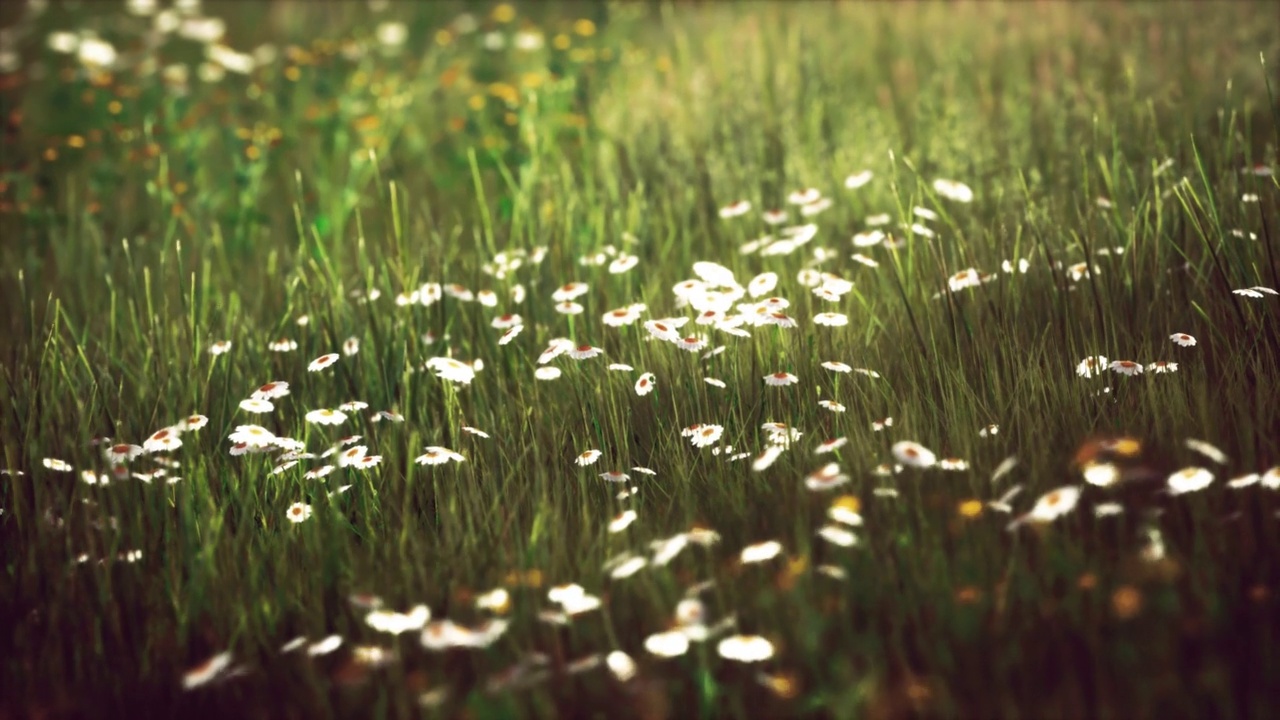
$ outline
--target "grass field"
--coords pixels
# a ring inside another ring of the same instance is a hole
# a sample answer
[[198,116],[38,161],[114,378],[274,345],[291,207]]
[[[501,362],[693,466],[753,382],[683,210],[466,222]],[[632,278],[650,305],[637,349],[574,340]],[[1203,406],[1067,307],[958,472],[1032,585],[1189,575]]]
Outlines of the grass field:
[[0,301],[0,468],[2,717],[817,717],[1270,718],[1280,709],[1280,297],[1277,73],[1280,31],[1269,3],[719,3],[177,2],[10,3],[0,13]]

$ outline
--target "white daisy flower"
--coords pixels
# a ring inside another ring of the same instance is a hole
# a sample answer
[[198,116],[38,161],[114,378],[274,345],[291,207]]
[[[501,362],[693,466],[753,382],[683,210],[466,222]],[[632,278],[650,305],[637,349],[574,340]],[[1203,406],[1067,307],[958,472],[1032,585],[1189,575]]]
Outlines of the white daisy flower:
[[256,399],[250,399],[242,400],[239,404],[240,409],[251,413],[258,414],[271,413],[274,409],[274,405],[270,400]]
[[563,285],[553,292],[552,299],[558,303],[573,300],[585,294],[589,291],[589,287],[586,283],[580,282],[573,282]]
[[1171,495],[1178,495],[1201,490],[1209,486],[1214,480],[1213,472],[1201,467],[1186,467],[1170,475],[1167,480],[1167,486]]
[[307,368],[309,372],[317,372],[325,369],[337,362],[340,356],[336,353],[329,353],[321,356],[310,362]]
[[664,658],[678,657],[685,654],[689,648],[689,640],[686,634],[679,629],[675,629],[650,635],[644,640],[644,647],[650,653],[656,656]]
[[143,446],[144,450],[148,453],[163,452],[167,452],[175,450],[183,444],[179,437],[181,430],[175,426],[156,431],[144,441]]
[[940,195],[948,199],[958,202],[965,203],[973,202],[974,196],[972,189],[962,182],[940,178],[933,181],[933,188]]
[[415,458],[415,462],[420,465],[441,465],[451,461],[460,463],[465,462],[466,458],[460,454],[447,448],[439,446],[428,446],[424,448],[424,453]]
[[774,653],[773,645],[766,638],[756,635],[735,635],[722,639],[717,645],[717,652],[722,658],[739,662],[748,663],[762,662],[772,657]]
[[1176,344],[1183,347],[1195,346],[1197,342],[1196,338],[1186,333],[1175,333],[1170,336],[1170,340]]
[[794,384],[798,382],[798,377],[792,374],[785,372],[778,372],[763,377],[764,381],[767,385],[774,386],[786,386]]
[[638,517],[636,511],[629,509],[620,513],[611,520],[608,526],[609,533],[617,533],[621,532],[631,525]]
[[296,524],[303,522],[312,516],[312,509],[310,505],[300,502],[296,502],[287,509],[286,516],[289,521]]
[[851,174],[844,179],[844,187],[851,190],[861,188],[870,182],[873,178],[873,172],[870,170],[864,170]]
[[926,447],[911,441],[899,441],[892,446],[892,452],[896,460],[903,464],[918,468],[929,468],[936,464],[937,460],[936,455]]
[[1109,369],[1118,374],[1122,374],[1128,376],[1134,376],[1140,374],[1144,371],[1144,366],[1140,363],[1127,360],[1115,360],[1109,365]]
[[643,396],[649,394],[655,387],[656,379],[652,372],[646,372],[637,380],[634,387],[635,393],[639,396]]
[[713,424],[699,425],[697,430],[691,434],[690,439],[691,444],[695,447],[702,448],[708,447],[714,444],[722,437],[724,428],[722,426]]
[[549,381],[561,378],[562,372],[559,368],[551,366],[544,366],[536,369],[534,373],[535,379],[542,381]]
[[773,540],[766,541],[746,546],[741,550],[739,559],[742,564],[752,564],[765,562],[781,554],[783,549],[781,544],[777,541]]
[[575,463],[579,466],[584,467],[594,464],[602,456],[602,452],[596,449],[591,449],[580,453],[575,459]]

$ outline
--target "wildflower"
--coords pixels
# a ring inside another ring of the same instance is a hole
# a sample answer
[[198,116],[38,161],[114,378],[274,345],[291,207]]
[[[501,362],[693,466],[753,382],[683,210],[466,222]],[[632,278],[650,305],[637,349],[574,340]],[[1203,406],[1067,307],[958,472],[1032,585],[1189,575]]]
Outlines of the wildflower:
[[322,355],[313,360],[307,366],[307,373],[317,373],[338,361],[338,356],[337,352],[329,352],[329,354]]
[[590,359],[598,356],[603,353],[603,350],[589,345],[580,345],[568,351],[568,355],[575,360],[581,360]]
[[1167,484],[1170,494],[1177,495],[1202,490],[1214,481],[1213,473],[1203,467],[1186,467],[1170,475],[1167,480]]
[[646,321],[644,325],[653,338],[670,342],[676,342],[680,339],[674,326],[657,320]]
[[1259,299],[1264,297],[1264,294],[1276,295],[1280,294],[1275,290],[1271,288],[1259,286],[1242,289],[1236,289],[1231,292],[1244,297]]
[[460,284],[453,283],[442,286],[443,293],[461,302],[470,302],[474,300],[474,293],[468,288]]
[[1108,487],[1119,481],[1121,476],[1119,469],[1111,463],[1090,463],[1085,464],[1082,468],[1082,474],[1085,481],[1092,485],[1100,487]]
[[762,472],[772,465],[785,451],[785,446],[780,444],[775,444],[769,446],[761,453],[755,457],[752,463],[752,470],[755,472]]
[[1108,367],[1108,359],[1101,355],[1097,356],[1085,357],[1077,366],[1076,371],[1078,376],[1086,378],[1092,378],[1097,374],[1101,374],[1103,368]]
[[717,652],[722,658],[747,663],[761,662],[772,657],[774,652],[773,645],[766,638],[756,635],[735,635],[721,640],[717,646]]
[[497,306],[498,300],[498,295],[493,291],[488,289],[477,291],[476,297],[478,302],[483,306],[492,308]]
[[212,682],[224,673],[230,666],[232,657],[229,651],[217,654],[184,672],[182,679],[183,690],[192,690]]
[[461,430],[471,435],[486,439],[491,438],[489,434],[477,428],[469,426],[462,426]]
[[537,368],[534,373],[535,379],[543,381],[548,381],[557,379],[562,376],[562,371],[558,368],[549,366]]
[[1258,483],[1262,477],[1259,473],[1250,473],[1230,479],[1226,485],[1231,489],[1242,489]]
[[74,469],[72,465],[63,460],[54,458],[44,458],[42,461],[43,466],[46,468],[56,472],[72,472]]
[[1099,503],[1094,508],[1094,514],[1095,518],[1103,518],[1123,514],[1124,508],[1120,503],[1114,502]]
[[933,183],[934,190],[940,195],[946,198],[957,202],[966,203],[972,202],[974,195],[972,189],[962,182],[945,179],[936,179]]
[[1122,374],[1128,376],[1134,376],[1143,372],[1144,368],[1142,364],[1126,360],[1115,360],[1108,366],[1112,371],[1118,374]]
[[983,438],[993,437],[999,433],[999,426],[995,424],[989,424],[979,430],[979,436]]
[[639,258],[634,255],[623,255],[610,262],[607,269],[610,274],[622,274],[632,269],[637,266],[639,262]]
[[780,543],[774,540],[770,540],[744,547],[740,553],[740,560],[742,564],[751,564],[765,562],[779,555],[782,551],[782,547]]
[[657,475],[656,471],[646,467],[640,466],[633,466],[631,469],[636,472],[646,475],[651,476],[655,476]]
[[829,198],[823,197],[800,207],[800,212],[803,217],[811,217],[821,213],[833,206],[833,201]]
[[270,472],[271,475],[279,475],[284,473],[288,470],[297,465],[299,461],[295,459],[290,459],[275,466]]
[[848,373],[852,371],[852,368],[848,365],[842,362],[834,361],[827,361],[820,364],[824,368],[835,372]]
[[764,272],[754,277],[748,284],[747,288],[748,292],[753,299],[769,293],[776,287],[778,279],[777,274],[772,272]]
[[365,624],[377,632],[386,633],[397,636],[406,632],[417,631],[421,630],[431,618],[431,610],[426,604],[418,604],[407,613],[382,609],[375,605],[365,617]]
[[1280,489],[1280,466],[1275,466],[1261,473],[1259,479],[1259,483],[1264,487],[1273,490]]
[[575,459],[575,463],[582,467],[588,466],[593,464],[602,456],[602,452],[595,449],[591,449],[579,454]]
[[[1032,522],[1043,523],[1050,522],[1069,513],[1077,506],[1080,495],[1080,489],[1076,486],[1064,486],[1049,492],[1039,498],[1029,513],[1021,518],[1020,522]],[[1016,520],[1014,526],[1020,523]]]
[[357,412],[368,408],[368,404],[362,401],[357,400],[353,400],[342,403],[337,409],[346,412]]
[[1196,338],[1186,333],[1175,333],[1170,335],[1170,339],[1176,344],[1183,347],[1195,346],[1197,342]]
[[580,304],[572,301],[566,301],[555,304],[554,308],[557,313],[568,315],[575,315],[580,314],[584,311],[584,307]]
[[699,426],[696,432],[691,435],[690,440],[691,444],[695,447],[703,448],[711,446],[719,440],[723,434],[723,426],[710,424]]
[[342,349],[343,355],[350,357],[358,354],[360,347],[360,342],[359,338],[353,336],[346,339],[343,343]]
[[336,469],[336,467],[332,465],[325,465],[309,470],[304,473],[304,478],[309,479],[320,479],[325,477]]
[[798,382],[798,377],[789,373],[783,372],[778,372],[764,377],[764,381],[767,385],[774,386],[786,386],[794,384]]
[[606,665],[615,678],[620,682],[626,683],[635,677],[637,670],[635,662],[624,652],[615,650],[609,653],[605,658]]
[[844,446],[849,440],[845,437],[839,437],[831,439],[825,440],[816,447],[814,451],[815,454],[823,454],[832,452]]
[[787,201],[792,204],[799,205],[807,205],[820,199],[821,197],[821,192],[815,188],[808,188],[806,189],[792,191],[788,196]]
[[870,170],[864,170],[848,175],[844,181],[845,189],[857,189],[863,187],[873,179],[873,172]]
[[882,377],[880,373],[876,371],[865,368],[854,368],[853,371],[859,374],[869,377],[873,379],[877,379]]
[[251,398],[253,399],[272,400],[289,395],[289,383],[281,381],[275,381],[264,384],[252,393]]
[[328,655],[340,648],[343,643],[343,639],[340,635],[334,634],[312,644],[307,649],[308,656],[317,657]]
[[434,370],[437,377],[459,384],[467,385],[474,379],[476,373],[474,367],[455,359],[447,357],[433,357],[426,361],[424,367]]
[[607,471],[598,475],[599,477],[609,482],[620,483],[625,482],[631,478],[628,475],[620,471]]
[[742,216],[749,212],[752,206],[749,200],[740,200],[730,204],[719,209],[719,217],[722,219],[729,219]]
[[290,352],[296,350],[298,346],[297,341],[285,338],[273,341],[268,344],[268,349],[273,352]]
[[666,658],[677,657],[685,654],[689,648],[689,639],[685,633],[677,629],[653,634],[647,637],[644,642],[644,646],[647,651],[656,656]]
[[646,371],[636,382],[634,387],[636,395],[643,396],[648,394],[653,390],[656,380],[654,374]]
[[1208,458],[1219,465],[1226,465],[1229,461],[1228,456],[1221,450],[1215,446],[1207,442],[1192,438],[1188,438],[1184,440],[1184,446],[1191,450]]
[[144,450],[149,453],[173,451],[182,445],[182,441],[179,438],[180,430],[176,427],[169,427],[157,431],[147,438],[143,445]]
[[125,443],[111,445],[103,450],[105,460],[112,464],[119,464],[126,463],[140,456],[145,452],[141,446]]
[[609,524],[608,529],[609,533],[615,533],[622,532],[637,519],[637,513],[633,510],[629,509],[622,512],[613,518]]
[[269,446],[275,443],[277,438],[273,433],[257,425],[241,425],[227,438],[234,443],[244,443],[249,446],[260,448]]
[[830,327],[838,327],[848,325],[848,319],[846,315],[840,313],[828,312],[824,312],[814,316],[813,320],[815,324]]
[[[1024,258],[1018,260],[1017,271],[1024,275],[1028,270],[1030,266],[1030,261]],[[1001,270],[1007,274],[1012,274],[1014,271],[1014,266],[1008,259],[1002,261]]]
[[841,472],[837,463],[830,463],[822,468],[810,474],[805,481],[806,488],[812,491],[823,491],[831,489],[849,482],[849,476]]
[[910,441],[899,441],[892,446],[892,453],[898,462],[918,468],[929,468],[936,464],[936,457],[934,453],[920,444]]
[[852,244],[856,247],[863,248],[872,247],[879,244],[884,241],[886,236],[884,232],[880,230],[871,230],[857,233],[851,239]]
[[948,286],[952,292],[957,292],[966,288],[979,286],[981,282],[979,274],[974,268],[968,268],[952,275],[948,280]]
[[966,471],[970,466],[966,460],[958,458],[943,458],[938,464],[940,468],[945,471]]
[[604,314],[602,318],[603,323],[612,327],[619,327],[632,324],[639,319],[642,306],[632,305],[625,308],[616,309]]
[[1068,275],[1073,282],[1077,282],[1101,271],[1096,265],[1091,271],[1086,262],[1081,262],[1072,265],[1067,268]]
[[765,224],[774,226],[783,224],[789,219],[786,210],[780,209],[774,209],[772,210],[767,210],[762,213],[762,219]]
[[423,454],[415,458],[415,462],[420,465],[440,465],[452,461],[460,463],[467,459],[460,454],[447,448],[439,446],[426,446]]
[[648,565],[648,559],[642,556],[636,555],[629,555],[615,565],[610,569],[610,577],[614,579],[624,579],[633,575]]
[[586,283],[578,282],[571,282],[560,287],[553,292],[552,299],[556,302],[563,302],[573,300],[585,294],[589,291],[589,287]]
[[383,459],[381,455],[364,455],[354,462],[353,466],[361,470],[372,468],[380,464]]
[[818,402],[818,405],[833,412],[841,413],[846,411],[845,406],[838,402],[824,399]]
[[722,389],[726,388],[727,386],[725,382],[721,380],[715,378],[711,378],[707,377],[709,378],[704,378],[704,382],[709,385]]
[[1155,374],[1167,374],[1177,372],[1179,363],[1166,361],[1157,361],[1147,364],[1146,370]]
[[858,538],[854,533],[837,525],[827,525],[820,528],[817,534],[826,541],[841,547],[851,547],[858,544]]
[[230,340],[223,340],[212,342],[209,348],[209,353],[214,356],[222,355],[230,351],[232,344]]
[[881,419],[872,421],[871,426],[873,432],[882,432],[887,428],[893,426],[894,422],[893,417],[886,417]]
[[367,447],[362,445],[359,445],[348,448],[338,455],[338,463],[339,467],[347,467],[356,466],[365,455],[367,451]]
[[303,522],[310,518],[312,514],[312,509],[310,505],[299,502],[295,502],[286,510],[286,516],[289,521],[296,524]]
[[993,484],[999,481],[1016,467],[1018,463],[1017,457],[1011,455],[1003,460],[992,473],[990,480]]
[[675,344],[681,349],[690,352],[698,352],[705,348],[707,344],[705,340],[696,336],[690,336],[679,340]]
[[274,405],[270,400],[256,399],[250,399],[242,400],[239,404],[240,409],[252,413],[259,414],[272,412],[274,409]]

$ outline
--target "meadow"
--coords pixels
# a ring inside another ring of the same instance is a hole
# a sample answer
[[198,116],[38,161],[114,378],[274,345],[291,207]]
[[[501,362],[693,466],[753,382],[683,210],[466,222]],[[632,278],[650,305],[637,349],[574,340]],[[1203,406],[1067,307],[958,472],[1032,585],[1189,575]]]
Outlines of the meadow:
[[27,0],[0,9],[0,469],[0,718],[180,717],[1019,718],[1272,718],[1280,708],[1280,297],[1277,72],[1280,32],[1270,3],[346,2],[143,0],[82,3]]

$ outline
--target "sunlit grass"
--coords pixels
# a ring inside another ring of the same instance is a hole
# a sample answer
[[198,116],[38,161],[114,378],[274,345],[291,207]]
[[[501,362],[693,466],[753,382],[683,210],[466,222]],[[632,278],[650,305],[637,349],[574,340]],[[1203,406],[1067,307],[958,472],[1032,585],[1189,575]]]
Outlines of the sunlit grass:
[[1270,85],[1280,40],[1265,4],[1178,5],[495,5],[356,3],[311,7],[206,3],[185,13],[136,1],[82,13],[30,4],[0,46],[5,148],[0,174],[0,264],[5,268],[0,500],[5,582],[7,708],[21,714],[207,710],[238,715],[330,708],[345,716],[605,714],[624,716],[1183,716],[1266,716],[1280,528],[1276,219],[1279,117]]

